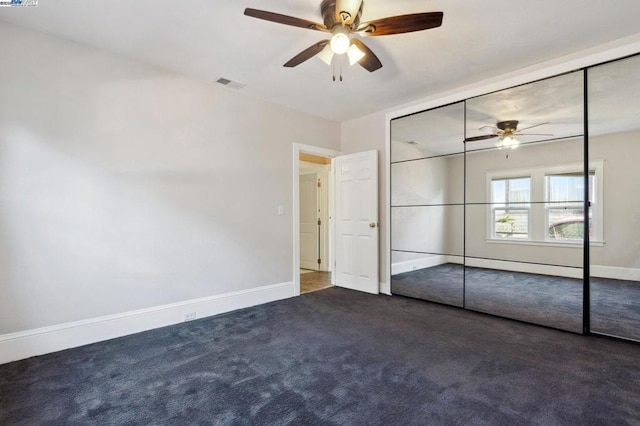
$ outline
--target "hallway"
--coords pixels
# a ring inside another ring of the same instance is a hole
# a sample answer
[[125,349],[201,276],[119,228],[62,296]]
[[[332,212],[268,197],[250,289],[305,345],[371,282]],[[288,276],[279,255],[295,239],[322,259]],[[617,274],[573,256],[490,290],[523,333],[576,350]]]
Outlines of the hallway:
[[320,290],[332,287],[331,280],[331,272],[315,271],[305,270],[301,270],[300,279],[300,293],[302,294]]

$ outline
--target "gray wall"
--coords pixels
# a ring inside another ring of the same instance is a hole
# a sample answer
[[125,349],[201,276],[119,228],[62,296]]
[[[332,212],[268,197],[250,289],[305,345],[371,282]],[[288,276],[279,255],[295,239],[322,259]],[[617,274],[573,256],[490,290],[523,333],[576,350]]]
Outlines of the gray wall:
[[[340,149],[340,124],[251,99],[213,83],[194,80],[81,45],[0,23],[0,51],[2,55],[2,77],[0,81],[0,335],[7,333],[247,289],[292,280],[292,142]],[[277,206],[284,205],[285,215],[279,217]]]
[[632,268],[640,268],[640,189],[637,184],[640,180],[640,168],[637,163],[640,158],[640,131],[635,131],[594,137],[590,138],[590,159],[604,159],[604,235],[605,245],[601,247],[592,247],[590,252],[591,264],[615,267]]
[[[463,242],[460,231],[463,226],[463,214],[464,210],[462,205],[453,206],[448,204],[461,204],[463,200],[463,163],[461,156],[437,157],[399,163],[391,164],[391,206],[417,206],[394,208],[392,216],[392,250],[408,250],[442,254],[463,255]],[[409,158],[418,158],[427,154],[422,152]]]

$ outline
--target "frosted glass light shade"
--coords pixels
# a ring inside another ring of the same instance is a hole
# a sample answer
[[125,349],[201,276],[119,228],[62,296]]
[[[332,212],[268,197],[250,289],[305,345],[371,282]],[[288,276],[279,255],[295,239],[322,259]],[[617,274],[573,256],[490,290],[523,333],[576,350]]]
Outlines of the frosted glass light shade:
[[496,143],[496,147],[497,146],[500,148],[508,148],[515,149],[520,143],[520,142],[511,136],[503,136],[505,137],[501,137]]
[[346,53],[350,45],[350,41],[348,35],[343,32],[337,32],[332,36],[330,43],[331,48],[335,54],[339,54],[338,55]]
[[327,44],[323,50],[318,54],[318,58],[320,59],[328,65],[331,66],[332,61],[335,54],[334,53],[329,44]]
[[360,50],[355,44],[352,44],[347,51],[347,57],[348,55],[350,65],[353,65],[361,60],[365,55],[365,53]]

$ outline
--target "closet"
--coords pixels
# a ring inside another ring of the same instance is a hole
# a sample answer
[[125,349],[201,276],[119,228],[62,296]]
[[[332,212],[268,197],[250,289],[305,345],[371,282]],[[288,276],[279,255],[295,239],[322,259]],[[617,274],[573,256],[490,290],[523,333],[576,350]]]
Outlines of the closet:
[[390,156],[391,294],[421,299],[579,333],[596,333],[640,341],[640,166],[640,56],[633,56],[426,110],[391,120]]

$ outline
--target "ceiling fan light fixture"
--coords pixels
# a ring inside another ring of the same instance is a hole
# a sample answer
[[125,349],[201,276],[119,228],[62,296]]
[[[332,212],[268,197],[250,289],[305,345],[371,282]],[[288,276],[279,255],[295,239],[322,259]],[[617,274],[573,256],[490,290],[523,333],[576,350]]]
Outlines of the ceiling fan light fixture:
[[349,48],[351,43],[347,31],[343,29],[337,29],[334,33],[330,41],[330,45],[332,50],[335,54],[339,55],[343,54],[347,52]]
[[329,44],[327,44],[322,51],[318,54],[318,58],[328,65],[331,66],[333,59],[335,55]]
[[365,55],[365,53],[354,44],[351,44],[351,45],[347,51],[347,57],[348,55],[350,65],[353,65],[359,62]]
[[[259,9],[247,8],[243,11],[245,16],[285,25],[332,34],[328,40],[323,40],[314,44],[302,51],[285,63],[284,67],[291,68],[295,67],[317,55],[323,51],[328,42],[333,53],[339,55],[347,53],[353,41],[364,56],[354,50],[350,57],[351,64],[357,63],[370,73],[382,68],[382,63],[372,50],[368,47],[357,37],[351,38],[351,34],[359,34],[365,36],[382,36],[407,33],[432,29],[442,25],[443,12],[433,12],[415,13],[381,18],[366,22],[360,22],[365,0],[321,0],[320,9],[323,23]],[[324,61],[329,63],[329,54]],[[333,57],[330,62],[334,64]]]
[[496,146],[499,148],[506,148],[515,149],[519,146],[520,142],[512,136],[507,135],[502,137],[496,142]]

